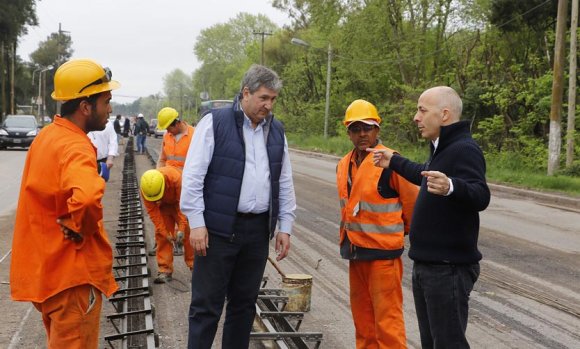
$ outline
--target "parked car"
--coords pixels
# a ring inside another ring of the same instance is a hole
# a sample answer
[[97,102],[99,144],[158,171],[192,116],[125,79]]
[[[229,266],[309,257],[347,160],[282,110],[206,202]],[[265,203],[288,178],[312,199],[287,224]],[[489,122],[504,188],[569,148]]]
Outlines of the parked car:
[[8,147],[29,147],[39,131],[38,124],[34,115],[7,115],[4,121],[0,127],[0,149]]
[[151,119],[148,130],[148,135],[154,135],[157,125],[157,119]]
[[233,104],[233,100],[207,100],[209,101],[205,101],[201,102],[200,110],[199,111],[199,115],[200,119],[205,115],[211,111],[211,109],[231,108]]
[[167,131],[166,129],[162,130],[161,130],[157,128],[155,128],[154,135],[155,138],[162,137],[163,137],[163,136]]

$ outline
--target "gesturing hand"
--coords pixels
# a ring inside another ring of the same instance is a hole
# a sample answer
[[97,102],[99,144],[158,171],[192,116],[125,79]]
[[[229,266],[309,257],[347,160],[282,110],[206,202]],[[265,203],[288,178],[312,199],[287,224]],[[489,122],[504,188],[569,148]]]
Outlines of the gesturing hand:
[[383,149],[367,148],[366,151],[373,154],[373,162],[375,166],[383,168],[388,168],[390,163],[390,161],[393,155],[392,151],[387,149]]
[[428,192],[433,194],[440,195],[447,195],[450,189],[449,179],[444,173],[437,171],[422,171],[421,175],[427,178],[427,186]]

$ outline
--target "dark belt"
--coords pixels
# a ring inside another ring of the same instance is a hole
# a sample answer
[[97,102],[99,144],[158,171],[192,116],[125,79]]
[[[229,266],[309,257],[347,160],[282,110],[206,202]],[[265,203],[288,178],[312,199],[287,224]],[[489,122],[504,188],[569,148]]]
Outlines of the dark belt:
[[260,217],[266,215],[268,215],[269,211],[265,211],[267,212],[259,213],[251,213],[237,212],[236,215],[237,217],[242,218],[251,218]]
[[97,163],[102,163],[106,162],[108,157],[104,157],[106,158],[99,159],[98,158]]

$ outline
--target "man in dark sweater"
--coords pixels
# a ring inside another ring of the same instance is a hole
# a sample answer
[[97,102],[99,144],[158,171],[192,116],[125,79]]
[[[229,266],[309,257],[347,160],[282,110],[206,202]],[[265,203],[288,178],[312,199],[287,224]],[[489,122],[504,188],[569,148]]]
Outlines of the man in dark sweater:
[[411,182],[421,186],[414,210],[410,232],[410,244],[409,256],[414,262],[412,276],[413,292],[421,339],[422,348],[470,348],[465,335],[468,318],[468,299],[480,272],[479,262],[482,256],[477,247],[479,228],[479,213],[489,205],[490,193],[485,178],[486,164],[481,150],[470,134],[469,122],[460,120],[462,109],[462,102],[456,91],[449,87],[439,86],[427,90],[420,96],[414,118],[422,137],[430,141],[431,155],[425,164],[415,163],[389,150],[367,149],[373,152],[373,159],[376,166],[390,168]]

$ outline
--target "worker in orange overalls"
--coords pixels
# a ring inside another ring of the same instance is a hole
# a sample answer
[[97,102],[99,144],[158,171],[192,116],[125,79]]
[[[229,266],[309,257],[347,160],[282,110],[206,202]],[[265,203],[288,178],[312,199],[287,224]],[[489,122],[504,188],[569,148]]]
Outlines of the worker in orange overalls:
[[28,152],[23,174],[14,230],[10,276],[11,297],[17,301],[30,301],[42,315],[50,349],[90,349],[98,347],[100,315],[102,303],[102,293],[109,298],[118,288],[112,272],[113,257],[111,245],[103,226],[103,208],[101,202],[105,188],[105,181],[97,173],[96,150],[87,136],[87,132],[104,130],[111,110],[111,90],[120,87],[118,82],[111,80],[111,71],[94,61],[87,59],[69,60],[59,67],[55,73],[53,99],[62,101],[61,114],[54,117],[54,122],[43,129],[33,142]]
[[[179,119],[179,114],[174,108],[166,107],[160,110],[157,117],[158,121],[157,128],[161,130],[167,130],[163,137],[163,142],[156,168],[160,168],[166,166],[172,166],[182,171],[191,140],[194,134],[195,128],[184,121]],[[177,242],[174,246],[174,255],[179,255],[183,254],[183,241],[175,241]],[[149,251],[149,255],[155,255],[156,247]]]
[[167,132],[164,134],[162,147],[157,164],[157,169],[166,166],[171,166],[183,170],[186,157],[195,129],[193,126],[189,125],[184,121],[179,119],[179,114],[174,108],[166,107],[159,111],[158,116],[158,122],[157,127],[162,130],[167,129]]
[[[147,171],[142,175],[140,184],[141,194],[144,200],[144,204],[151,220],[155,227],[155,239],[157,247],[156,254],[158,266],[158,275],[154,282],[157,283],[165,283],[172,280],[173,266],[173,252],[172,243],[176,241],[189,241],[190,228],[186,216],[182,214],[179,207],[181,192],[181,171],[172,166],[167,166]],[[187,266],[192,270],[194,261],[193,247],[188,243],[184,247],[184,259]],[[177,233],[174,231],[177,224]]]
[[346,110],[344,122],[354,149],[342,158],[337,166],[337,184],[341,210],[340,239],[340,249],[341,257],[349,260],[350,301],[356,334],[356,347],[360,349],[375,348],[406,348],[406,339],[403,315],[402,280],[403,267],[401,258],[404,248],[404,236],[409,230],[418,188],[391,170],[374,167],[372,156],[368,156],[367,148],[385,149],[378,139],[381,119],[375,106],[365,100],[355,100]]

